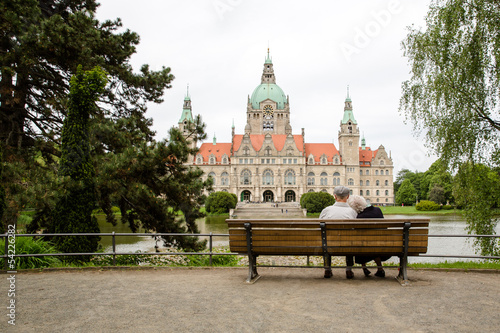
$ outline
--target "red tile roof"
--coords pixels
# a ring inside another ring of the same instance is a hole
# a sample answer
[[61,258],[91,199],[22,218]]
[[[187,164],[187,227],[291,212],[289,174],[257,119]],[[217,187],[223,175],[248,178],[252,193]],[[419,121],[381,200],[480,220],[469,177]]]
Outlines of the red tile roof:
[[312,154],[314,157],[315,162],[320,162],[320,159],[323,154],[326,154],[327,158],[327,162],[333,162],[333,157],[337,154],[340,158],[340,155],[337,149],[333,143],[306,143],[305,146],[306,153],[306,157],[308,157]]
[[364,151],[360,146],[359,151],[359,156],[360,166],[370,166],[371,164],[372,159],[373,159],[376,157],[378,150],[372,151],[370,147],[366,147]]
[[[282,151],[284,147],[286,141],[287,135],[273,134],[272,138],[274,146],[278,151]],[[259,151],[262,147],[265,137],[264,133],[259,135],[250,135],[250,139],[253,147],[255,151]],[[303,150],[303,137],[300,135],[293,135],[294,140],[297,147],[300,152],[304,151]],[[243,135],[234,135],[234,144],[233,148],[235,152],[240,148],[243,137]]]
[[203,160],[204,162],[208,162],[209,158],[209,156],[213,154],[216,158],[216,163],[218,162],[220,163],[224,154],[226,154],[229,159],[231,158],[230,149],[231,151],[231,143],[218,143],[215,145],[212,143],[203,143],[201,146],[197,155],[200,154],[203,156]]

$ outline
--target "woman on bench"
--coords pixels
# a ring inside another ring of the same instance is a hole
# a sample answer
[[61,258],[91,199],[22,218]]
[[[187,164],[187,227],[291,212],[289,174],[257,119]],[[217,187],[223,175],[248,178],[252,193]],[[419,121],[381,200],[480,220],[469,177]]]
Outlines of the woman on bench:
[[[368,205],[365,199],[361,196],[355,195],[351,195],[348,200],[347,203],[358,213],[357,218],[384,218],[383,214],[380,208],[374,206]],[[366,263],[370,261],[374,260],[378,267],[375,276],[380,277],[385,277],[385,272],[382,266],[382,261],[388,260],[391,256],[355,256],[355,263],[362,264],[364,274],[367,278],[371,273],[366,267]],[[352,263],[352,258],[350,260]]]

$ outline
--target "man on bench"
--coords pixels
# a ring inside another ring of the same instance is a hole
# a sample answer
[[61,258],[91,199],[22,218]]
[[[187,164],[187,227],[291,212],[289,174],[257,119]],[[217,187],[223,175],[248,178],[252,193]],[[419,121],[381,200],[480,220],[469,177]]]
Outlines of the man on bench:
[[[319,217],[321,219],[357,219],[357,212],[348,205],[347,203],[350,193],[350,189],[344,186],[338,186],[334,188],[334,195],[335,201],[334,205],[329,206],[324,209],[321,213]],[[352,256],[346,258],[346,279],[351,279],[355,276],[352,271],[352,267],[354,264]],[[324,277],[329,279],[332,275],[331,267],[330,269],[325,269]]]

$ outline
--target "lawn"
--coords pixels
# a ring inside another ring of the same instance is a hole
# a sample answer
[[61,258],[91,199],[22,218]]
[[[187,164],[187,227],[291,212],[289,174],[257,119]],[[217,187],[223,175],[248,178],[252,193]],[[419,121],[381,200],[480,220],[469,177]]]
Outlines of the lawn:
[[416,210],[415,206],[380,206],[381,209],[384,215],[447,215],[460,214],[462,210],[456,209],[447,210],[429,211],[420,211]]

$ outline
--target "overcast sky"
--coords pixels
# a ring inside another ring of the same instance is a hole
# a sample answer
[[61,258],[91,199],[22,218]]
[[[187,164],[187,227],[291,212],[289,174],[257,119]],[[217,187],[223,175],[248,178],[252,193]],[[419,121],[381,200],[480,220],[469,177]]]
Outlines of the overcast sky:
[[188,84],[194,114],[200,114],[207,126],[207,141],[211,142],[215,134],[218,142],[230,142],[233,120],[237,134],[243,134],[246,121],[247,98],[259,84],[268,47],[273,61],[277,83],[290,98],[291,122],[293,134],[300,134],[303,127],[307,143],[335,143],[338,149],[338,132],[348,85],[358,126],[368,145],[376,149],[382,144],[392,155],[396,172],[404,168],[412,170],[425,171],[437,157],[428,155],[422,138],[413,135],[412,124],[404,124],[404,117],[398,110],[402,82],[410,78],[408,63],[401,48],[401,42],[407,34],[407,26],[424,27],[430,0],[353,0],[349,1],[315,0],[303,1],[285,0],[129,0],[102,0],[96,16],[100,20],[122,18],[124,27],[140,34],[141,41],[131,62],[137,72],[142,64],[149,64],[154,71],[164,66],[170,67],[176,78],[165,94],[163,104],[150,104],[148,114],[153,120],[158,139],[165,138],[170,127],[176,126],[181,116],[183,100]]

